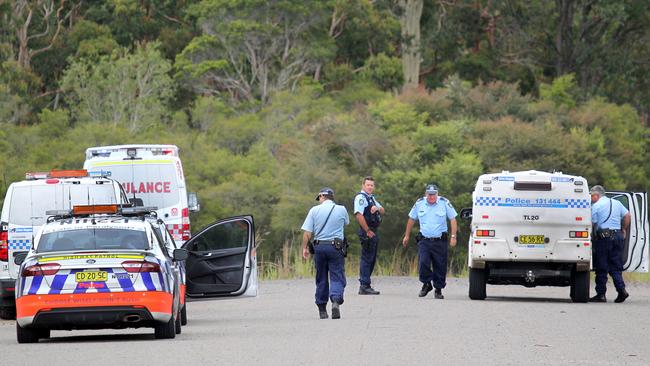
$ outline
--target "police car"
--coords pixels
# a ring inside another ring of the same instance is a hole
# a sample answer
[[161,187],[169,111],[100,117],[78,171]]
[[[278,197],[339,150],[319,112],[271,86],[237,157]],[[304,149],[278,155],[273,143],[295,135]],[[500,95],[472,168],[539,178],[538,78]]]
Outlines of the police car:
[[[473,208],[461,210],[461,218],[471,218],[471,232],[469,240],[469,298],[479,300],[486,299],[486,284],[516,284],[528,287],[543,286],[570,286],[570,299],[576,302],[585,302],[589,300],[591,259],[591,205],[588,185],[585,178],[558,172],[550,173],[532,170],[517,172],[507,172],[480,175],[473,193]],[[623,253],[626,271],[648,272],[648,243],[647,194],[631,192],[608,192],[609,197],[620,200],[630,211],[632,222]]]
[[3,203],[0,228],[0,318],[13,319],[15,315],[15,281],[18,273],[18,269],[13,260],[19,253],[27,252],[31,246],[35,235],[46,220],[46,211],[71,209],[75,205],[104,204],[128,204],[129,202],[123,189],[117,181],[100,175],[90,175],[86,170],[54,170],[49,172],[34,172],[26,173],[25,180],[13,183],[8,187]]
[[155,216],[155,208],[132,207],[122,208],[116,205],[102,206],[75,206],[72,212],[49,212],[54,215],[36,236],[35,244],[26,257],[17,256],[17,262],[22,263],[16,286],[17,336],[18,343],[31,343],[50,336],[50,330],[153,327],[156,338],[174,338],[181,330],[185,306],[185,297],[255,296],[257,292],[257,277],[252,216],[245,216],[227,219],[210,225],[185,245],[185,249],[178,248],[165,228],[165,222]]

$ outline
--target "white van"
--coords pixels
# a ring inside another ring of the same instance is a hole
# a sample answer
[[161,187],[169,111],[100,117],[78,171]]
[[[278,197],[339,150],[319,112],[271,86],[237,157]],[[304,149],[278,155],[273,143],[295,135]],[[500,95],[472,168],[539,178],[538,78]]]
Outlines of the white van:
[[110,177],[120,182],[124,188],[128,197],[141,199],[144,206],[158,207],[157,213],[167,224],[168,230],[176,242],[181,245],[190,239],[190,225],[189,212],[198,211],[199,207],[194,193],[188,195],[178,147],[171,145],[117,145],[113,146],[91,147],[86,150],[86,159],[83,167],[90,172]]
[[[472,218],[468,262],[470,270],[469,298],[483,300],[486,296],[486,284],[519,284],[527,287],[544,286],[570,286],[570,297],[575,302],[586,302],[589,298],[592,249],[591,240],[591,204],[588,184],[584,177],[554,173],[550,173],[531,170],[480,175],[473,193],[473,208],[461,210],[461,218]],[[608,192],[609,196],[620,200],[629,210],[632,218],[630,231],[624,252],[626,271],[648,272],[648,242],[647,193]]]
[[128,198],[119,183],[112,179],[97,175],[91,176],[84,170],[60,170],[47,173],[26,173],[26,180],[12,183],[8,188],[5,197],[0,218],[0,318],[6,319],[13,318],[15,307],[15,282],[19,266],[14,263],[15,256],[30,249],[34,238],[40,228],[46,221],[46,211],[53,210],[69,210],[75,205],[102,204],[129,204]]

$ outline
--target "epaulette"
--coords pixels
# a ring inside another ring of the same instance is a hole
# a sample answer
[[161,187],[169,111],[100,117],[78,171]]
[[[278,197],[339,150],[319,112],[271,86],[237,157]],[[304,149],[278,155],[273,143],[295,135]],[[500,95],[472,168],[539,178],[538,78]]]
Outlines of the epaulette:
[[444,197],[440,196],[439,195],[439,199],[443,201],[447,201],[449,200]]

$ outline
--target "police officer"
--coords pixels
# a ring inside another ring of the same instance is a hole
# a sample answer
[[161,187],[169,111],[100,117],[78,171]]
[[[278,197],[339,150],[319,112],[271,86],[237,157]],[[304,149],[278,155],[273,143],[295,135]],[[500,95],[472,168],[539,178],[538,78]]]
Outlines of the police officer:
[[359,295],[378,295],[381,293],[371,287],[371,277],[376,261],[379,240],[378,229],[381,220],[381,216],[385,213],[384,209],[376,199],[373,194],[375,185],[373,176],[366,176],[362,183],[362,190],[354,197],[354,214],[360,226],[358,233],[362,247],[360,261],[360,281]]
[[590,191],[592,204],[592,222],[595,234],[593,262],[596,274],[596,295],[590,299],[590,302],[606,302],[605,292],[606,294],[607,273],[611,276],[618,294],[614,302],[619,303],[624,302],[629,295],[625,288],[625,284],[622,275],[623,263],[622,254],[625,240],[630,223],[630,214],[620,201],[606,197],[604,187],[597,185],[592,187]]
[[[406,248],[408,244],[411,231],[415,221],[419,221],[420,233],[415,237],[418,243],[419,263],[419,278],[423,285],[418,297],[424,297],[435,287],[435,299],[443,299],[442,290],[446,285],[446,278],[448,247],[448,238],[450,246],[454,247],[457,242],[456,234],[457,230],[456,211],[446,198],[438,196],[438,189],[435,185],[431,184],[426,187],[426,195],[416,201],[409,213],[403,243]],[[449,218],[451,228],[449,236],[447,224]]]
[[334,191],[328,187],[320,189],[316,199],[320,204],[311,208],[302,226],[304,232],[302,244],[304,258],[308,260],[310,253],[308,243],[314,232],[313,250],[316,272],[316,283],[315,302],[318,308],[321,320],[329,317],[326,308],[329,299],[332,303],[332,319],[340,319],[340,310],[339,305],[343,304],[344,298],[344,289],[346,285],[346,279],[344,271],[344,255],[339,248],[344,238],[344,226],[349,224],[349,216],[344,206],[334,204]]

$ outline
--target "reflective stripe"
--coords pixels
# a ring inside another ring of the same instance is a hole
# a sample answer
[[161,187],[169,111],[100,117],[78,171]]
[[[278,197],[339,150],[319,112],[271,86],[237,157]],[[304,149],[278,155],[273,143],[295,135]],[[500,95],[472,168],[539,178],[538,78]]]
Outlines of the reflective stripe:
[[173,164],[175,160],[129,160],[127,161],[116,161],[100,162],[92,163],[92,167],[101,167],[117,165],[129,165],[133,164],[134,165],[157,164]]

